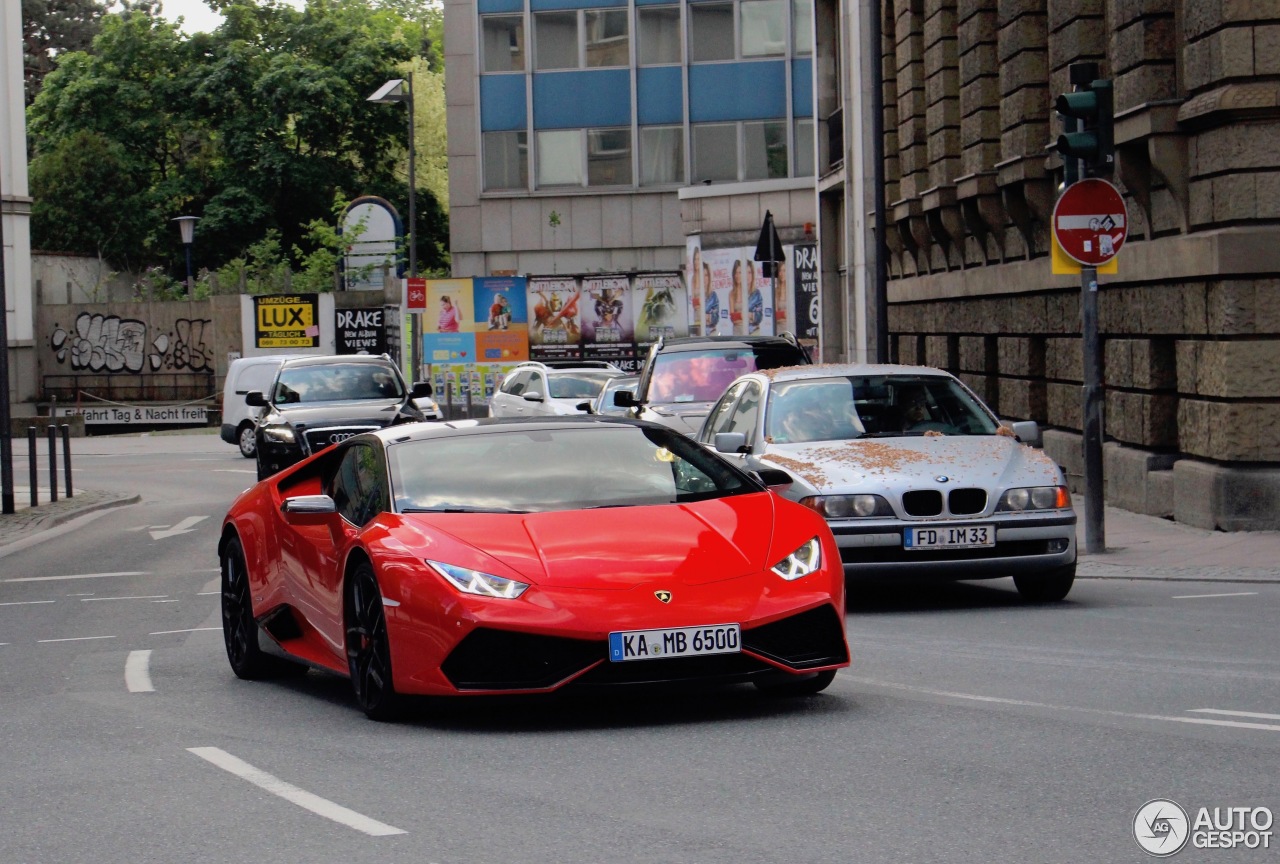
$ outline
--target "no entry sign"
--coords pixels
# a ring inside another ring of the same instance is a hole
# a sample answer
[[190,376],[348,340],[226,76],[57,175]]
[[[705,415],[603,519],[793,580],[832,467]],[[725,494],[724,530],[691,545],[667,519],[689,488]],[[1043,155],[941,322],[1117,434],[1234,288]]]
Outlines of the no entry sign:
[[1127,235],[1127,210],[1123,198],[1115,187],[1105,180],[1090,178],[1073,184],[1066,189],[1055,205],[1052,220],[1052,230],[1062,250],[1071,258],[1083,265],[1096,267],[1109,261],[1117,254]]

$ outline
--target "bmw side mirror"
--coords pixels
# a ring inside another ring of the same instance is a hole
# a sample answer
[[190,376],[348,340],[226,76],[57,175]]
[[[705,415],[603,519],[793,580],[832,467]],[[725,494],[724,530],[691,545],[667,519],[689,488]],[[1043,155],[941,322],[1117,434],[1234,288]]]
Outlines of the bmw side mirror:
[[428,381],[418,381],[413,384],[411,392],[411,398],[421,398],[430,397],[433,392],[432,384]]
[[246,404],[252,407],[266,407],[269,403],[264,393],[261,391],[250,391],[246,394],[245,399]]
[[1010,423],[1013,432],[1017,439],[1023,443],[1037,448],[1042,447],[1042,436],[1041,431],[1036,421],[1032,420],[1027,420]]
[[736,454],[744,452],[746,447],[746,434],[741,432],[721,432],[714,435],[713,446],[716,451],[721,453]]
[[636,407],[639,403],[633,393],[627,390],[616,390],[613,395],[613,403],[615,407],[624,408]]

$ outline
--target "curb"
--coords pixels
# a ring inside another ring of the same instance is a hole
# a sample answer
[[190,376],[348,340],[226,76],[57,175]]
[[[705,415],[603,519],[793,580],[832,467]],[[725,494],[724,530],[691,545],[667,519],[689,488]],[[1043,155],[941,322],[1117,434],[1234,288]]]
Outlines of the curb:
[[[98,512],[141,502],[142,496],[136,493],[131,495],[118,495],[84,503],[77,502],[75,497],[42,506],[59,509],[51,509],[34,517],[26,516],[22,524],[7,530],[5,522],[12,516],[0,517],[0,555],[7,554],[10,548],[34,536],[87,515]],[[58,507],[63,501],[76,502],[64,507]],[[30,513],[30,509],[18,513]]]

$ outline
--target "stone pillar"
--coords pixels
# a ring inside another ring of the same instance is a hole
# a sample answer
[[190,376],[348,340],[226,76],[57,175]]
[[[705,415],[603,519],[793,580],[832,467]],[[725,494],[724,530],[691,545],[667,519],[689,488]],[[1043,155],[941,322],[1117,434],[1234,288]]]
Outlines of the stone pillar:
[[1000,87],[997,45],[997,10],[995,0],[960,0],[957,11],[960,133],[961,158],[959,175],[956,180],[957,196],[969,237],[964,256],[966,264],[985,264],[1004,260],[1004,233],[1009,221],[1001,202],[994,166],[1000,161]]
[[1015,246],[1020,240],[1026,258],[1030,258],[1048,251],[1048,219],[1052,209],[1053,193],[1045,167],[1045,147],[1049,140],[1050,102],[1048,88],[1047,16],[1045,0],[998,0],[998,54],[1000,66],[1000,112],[1002,161],[998,166],[998,184],[1002,192],[1005,206],[1016,228]]

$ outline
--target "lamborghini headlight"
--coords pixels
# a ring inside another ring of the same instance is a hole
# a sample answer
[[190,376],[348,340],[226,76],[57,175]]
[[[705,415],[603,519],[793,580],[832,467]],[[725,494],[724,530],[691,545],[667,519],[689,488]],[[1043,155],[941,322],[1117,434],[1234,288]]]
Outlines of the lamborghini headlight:
[[787,581],[793,581],[810,574],[819,569],[821,565],[821,547],[819,538],[815,537],[802,545],[781,561],[772,567],[772,571]]
[[1067,509],[1071,507],[1070,497],[1066,486],[1042,486],[1009,489],[1003,494],[995,512],[1018,512],[1032,510],[1044,510]]
[[893,511],[887,500],[878,495],[870,494],[813,496],[802,499],[799,503],[808,507],[827,519],[862,518],[880,516],[894,516]]
[[292,427],[285,425],[269,425],[262,428],[264,438],[280,443],[293,445],[296,441],[295,433]]
[[516,599],[530,586],[528,584],[475,570],[430,560],[424,559],[427,564],[442,576],[454,587],[463,593],[486,597],[505,599]]

